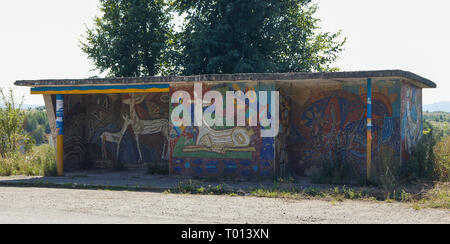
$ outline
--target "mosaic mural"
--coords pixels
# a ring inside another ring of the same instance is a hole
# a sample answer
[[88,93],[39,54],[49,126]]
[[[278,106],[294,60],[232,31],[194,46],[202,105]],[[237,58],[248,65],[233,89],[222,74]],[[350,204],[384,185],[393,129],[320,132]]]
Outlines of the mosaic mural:
[[[290,164],[295,172],[300,175],[310,175],[319,170],[323,163],[332,162],[338,160],[350,163],[357,174],[365,171],[366,157],[366,110],[367,90],[365,81],[353,84],[332,83],[319,86],[314,84],[308,85],[295,85],[290,95],[292,99],[289,145],[289,154]],[[372,157],[375,163],[381,144],[390,146],[399,156],[400,126],[400,81],[375,81],[373,85],[373,143],[372,147],[373,153]]]
[[[247,126],[226,126],[227,117],[223,118],[225,126],[210,126],[206,123],[202,126],[176,126],[168,120],[178,104],[170,101],[171,95],[178,91],[186,91],[194,98],[194,83],[171,84],[170,93],[105,94],[89,95],[65,95],[65,165],[68,170],[102,165],[102,163],[120,162],[131,168],[142,168],[147,164],[152,164],[169,169],[170,174],[191,176],[219,178],[268,178],[293,172],[299,175],[311,175],[319,170],[324,163],[338,160],[350,163],[355,173],[365,172],[366,158],[366,134],[367,92],[366,81],[351,82],[321,81],[320,86],[313,82],[280,82],[275,86],[275,82],[203,83],[201,92],[216,91],[223,95],[221,106],[225,106],[226,91],[257,91],[256,99],[260,100],[258,91],[272,91],[276,90],[280,92],[280,133],[275,138],[262,138],[261,131],[266,128],[259,126],[248,126],[253,118],[250,114],[249,105],[251,98],[245,100],[245,118]],[[421,89],[398,80],[374,80],[373,85],[373,130],[372,159],[376,162],[382,148],[391,148],[394,154],[405,161],[420,137],[422,129],[421,117],[422,95]],[[204,102],[201,106],[203,113],[212,117],[217,117],[210,109],[216,102],[212,100]],[[195,121],[195,105],[191,104],[189,111],[191,122]],[[235,102],[235,109],[243,104]],[[266,109],[267,115],[271,116],[270,109]]]
[[[260,138],[260,132],[261,128],[246,126],[244,127],[210,126],[206,123],[202,126],[178,126],[171,125],[170,138],[170,172],[174,175],[185,175],[206,177],[255,178],[253,177],[263,178],[272,176],[275,160],[275,140],[272,138]],[[203,94],[211,90],[218,91],[223,95],[224,99],[223,104],[226,104],[225,97],[227,91],[241,91],[246,92],[250,90],[259,91],[259,90],[270,91],[274,89],[272,85],[266,85],[258,83],[223,83],[221,84],[203,84]],[[171,94],[181,90],[189,92],[191,97],[194,97],[194,85],[173,85],[171,88]],[[246,100],[246,125],[250,124],[249,108],[248,104],[250,100]],[[193,123],[195,118],[194,111],[194,105],[191,106],[191,118]],[[203,112],[208,113],[208,108],[212,104],[204,104]],[[179,104],[171,104],[171,111]]]
[[66,95],[65,102],[66,119],[64,124],[66,132],[65,139],[65,164],[81,167],[89,167],[100,162],[120,162],[129,167],[141,168],[146,164],[156,164],[168,167],[169,132],[168,109],[169,98],[168,93],[137,93],[133,94]]

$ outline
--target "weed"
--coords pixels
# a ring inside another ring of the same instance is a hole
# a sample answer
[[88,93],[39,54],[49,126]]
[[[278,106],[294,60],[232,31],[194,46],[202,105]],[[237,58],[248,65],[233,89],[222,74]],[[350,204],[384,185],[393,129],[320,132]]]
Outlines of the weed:
[[295,183],[295,179],[292,177],[279,177],[281,178],[277,178],[274,183],[278,183],[285,184]]
[[439,208],[450,209],[450,184],[448,183],[440,183],[435,186],[431,189],[425,192],[422,197],[418,202],[421,207],[432,208]]
[[314,197],[322,195],[320,190],[316,188],[312,187],[309,187],[311,188],[307,188],[306,191],[305,189],[303,193],[307,195],[307,196],[311,196]]
[[290,191],[274,190],[260,189],[256,189],[251,192],[251,196],[259,197],[274,198],[279,198],[294,199],[299,198],[299,194],[295,191]]
[[418,203],[414,203],[412,206],[413,209],[417,211],[420,210],[421,210],[421,208],[419,204]]
[[197,193],[202,194],[204,194],[206,191],[207,190],[203,187],[201,187],[197,189]]
[[191,180],[187,180],[189,181],[180,181],[178,184],[178,185],[175,190],[176,190],[176,192],[185,194],[190,193],[196,193],[198,188],[198,186]]

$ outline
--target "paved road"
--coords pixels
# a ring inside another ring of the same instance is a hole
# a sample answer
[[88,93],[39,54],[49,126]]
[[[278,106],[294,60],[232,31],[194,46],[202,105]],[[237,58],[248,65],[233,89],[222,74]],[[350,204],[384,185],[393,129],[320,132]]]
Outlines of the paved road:
[[450,224],[450,211],[434,209],[414,210],[409,205],[397,203],[392,204],[375,202],[347,201],[333,205],[329,202],[316,200],[293,200],[247,197],[184,195],[167,194],[146,192],[128,192],[60,189],[0,187],[0,223],[445,223]]

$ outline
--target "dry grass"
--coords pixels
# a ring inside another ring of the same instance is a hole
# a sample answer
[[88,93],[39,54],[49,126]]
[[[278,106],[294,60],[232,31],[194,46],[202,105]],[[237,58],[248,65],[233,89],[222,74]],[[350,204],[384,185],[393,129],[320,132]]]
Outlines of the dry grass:
[[436,159],[435,168],[435,174],[441,181],[450,182],[450,136],[448,136],[442,140],[435,145],[434,150],[435,155]]
[[430,189],[422,191],[421,193],[416,196],[413,205],[414,209],[429,208],[439,208],[450,209],[450,182],[444,183],[439,183]]

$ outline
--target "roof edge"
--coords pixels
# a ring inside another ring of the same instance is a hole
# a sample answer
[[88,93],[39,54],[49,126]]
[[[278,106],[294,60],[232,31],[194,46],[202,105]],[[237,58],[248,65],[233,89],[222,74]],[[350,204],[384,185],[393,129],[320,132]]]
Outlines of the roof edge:
[[19,80],[14,83],[17,86],[26,86],[30,87],[43,86],[66,86],[89,85],[129,84],[152,83],[200,82],[203,81],[278,81],[301,80],[324,79],[359,78],[399,77],[413,80],[423,85],[424,88],[437,88],[436,84],[430,80],[408,71],[398,70],[376,70],[372,71],[361,71],[339,72],[318,72],[314,73],[308,72],[286,73],[250,73],[228,74],[211,74],[188,76],[149,76],[145,77],[103,78],[81,79],[57,79],[35,80]]

